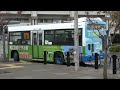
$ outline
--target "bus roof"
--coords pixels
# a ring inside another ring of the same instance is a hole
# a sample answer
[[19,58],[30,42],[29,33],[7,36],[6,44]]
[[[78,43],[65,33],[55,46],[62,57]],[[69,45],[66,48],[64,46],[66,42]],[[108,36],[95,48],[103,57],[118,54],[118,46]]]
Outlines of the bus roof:
[[[70,22],[72,23],[53,23],[47,24],[37,25],[23,26],[12,26],[8,27],[8,31],[10,32],[15,31],[32,31],[35,30],[33,31],[37,30],[35,31],[40,30],[50,30],[63,29],[73,29],[74,27],[74,22]],[[86,24],[84,23],[91,23],[87,21],[84,22],[85,19],[86,21],[86,18],[81,18],[81,20],[79,19],[81,22],[78,23],[78,28],[84,28],[82,27]],[[101,22],[101,21],[100,20],[96,20],[96,21]],[[103,20],[102,22],[105,23]]]
[[[38,30],[50,30],[54,29],[52,30],[59,29],[68,29],[72,28],[70,29],[74,28],[74,23],[54,23],[50,24],[37,25],[23,26],[17,26],[11,27],[13,26],[9,27],[8,26],[8,30],[9,32],[14,31],[25,31]],[[78,25],[79,28],[82,28],[84,22],[80,23]]]

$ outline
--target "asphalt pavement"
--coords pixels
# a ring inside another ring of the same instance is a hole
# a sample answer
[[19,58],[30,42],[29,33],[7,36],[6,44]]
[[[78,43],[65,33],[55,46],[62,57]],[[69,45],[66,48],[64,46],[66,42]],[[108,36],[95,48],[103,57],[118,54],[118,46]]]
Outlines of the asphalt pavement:
[[[92,66],[82,67],[80,65],[79,70],[80,71],[75,71],[75,66],[71,65],[70,67],[67,67],[67,65],[63,65],[49,64],[44,65],[43,63],[33,62],[19,61],[21,62],[0,62],[0,79],[103,79],[103,68],[102,64],[98,69],[96,69]],[[118,69],[117,74],[112,74],[112,68],[110,68],[112,67],[108,68],[107,72],[108,76],[108,79],[120,79],[120,72]]]

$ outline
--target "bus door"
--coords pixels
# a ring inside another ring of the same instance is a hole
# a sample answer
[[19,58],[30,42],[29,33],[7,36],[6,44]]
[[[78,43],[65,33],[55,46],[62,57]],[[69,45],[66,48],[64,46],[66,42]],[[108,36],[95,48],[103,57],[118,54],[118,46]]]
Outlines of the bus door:
[[[42,45],[42,36],[44,36],[42,34],[44,34],[41,31],[32,31],[32,36],[33,38],[32,38],[32,53],[33,53],[33,59],[39,59],[40,57],[42,57],[41,53],[42,51],[41,51],[41,47],[40,46]],[[41,51],[41,52],[40,51]]]
[[33,59],[37,59],[39,56],[38,43],[38,31],[32,31],[32,53]]
[[43,41],[43,32],[42,31],[38,31],[38,58],[41,59],[43,58],[43,47],[42,49]]

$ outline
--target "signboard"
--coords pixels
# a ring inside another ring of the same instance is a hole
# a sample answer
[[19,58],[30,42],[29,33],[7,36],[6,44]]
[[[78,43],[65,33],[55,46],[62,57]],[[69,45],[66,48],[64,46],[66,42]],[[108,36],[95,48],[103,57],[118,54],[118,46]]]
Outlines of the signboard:
[[24,32],[23,35],[24,40],[29,40],[30,38],[30,32]]
[[91,30],[95,29],[99,30],[100,29],[105,29],[107,27],[103,24],[104,25],[100,24],[101,25],[97,24],[88,24],[87,27],[87,29]]

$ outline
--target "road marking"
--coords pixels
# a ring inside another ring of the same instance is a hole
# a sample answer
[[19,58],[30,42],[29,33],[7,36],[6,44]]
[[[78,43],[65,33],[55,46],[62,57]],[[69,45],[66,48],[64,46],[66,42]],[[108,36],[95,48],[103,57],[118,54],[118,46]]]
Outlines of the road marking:
[[54,73],[52,74],[62,75],[69,74],[67,73]]
[[23,68],[25,66],[17,66],[15,65],[26,64],[33,64],[29,62],[27,62],[21,61],[21,62],[9,64],[0,64],[0,66],[2,66],[0,69],[4,69],[15,68]]
[[10,67],[0,68],[1,69],[5,69],[16,68],[23,68],[23,66],[12,66]]
[[42,71],[48,71],[45,69],[41,69],[37,70],[31,70],[34,71],[39,71],[37,72]]
[[76,78],[80,79],[98,79],[98,77],[88,76],[83,76],[79,77]]
[[1,68],[0,69],[4,69],[15,68],[23,68],[25,66],[16,66],[13,64],[1,64],[0,66],[5,66]]
[[15,79],[32,79],[32,77],[28,76],[25,76],[21,77],[15,77]]

